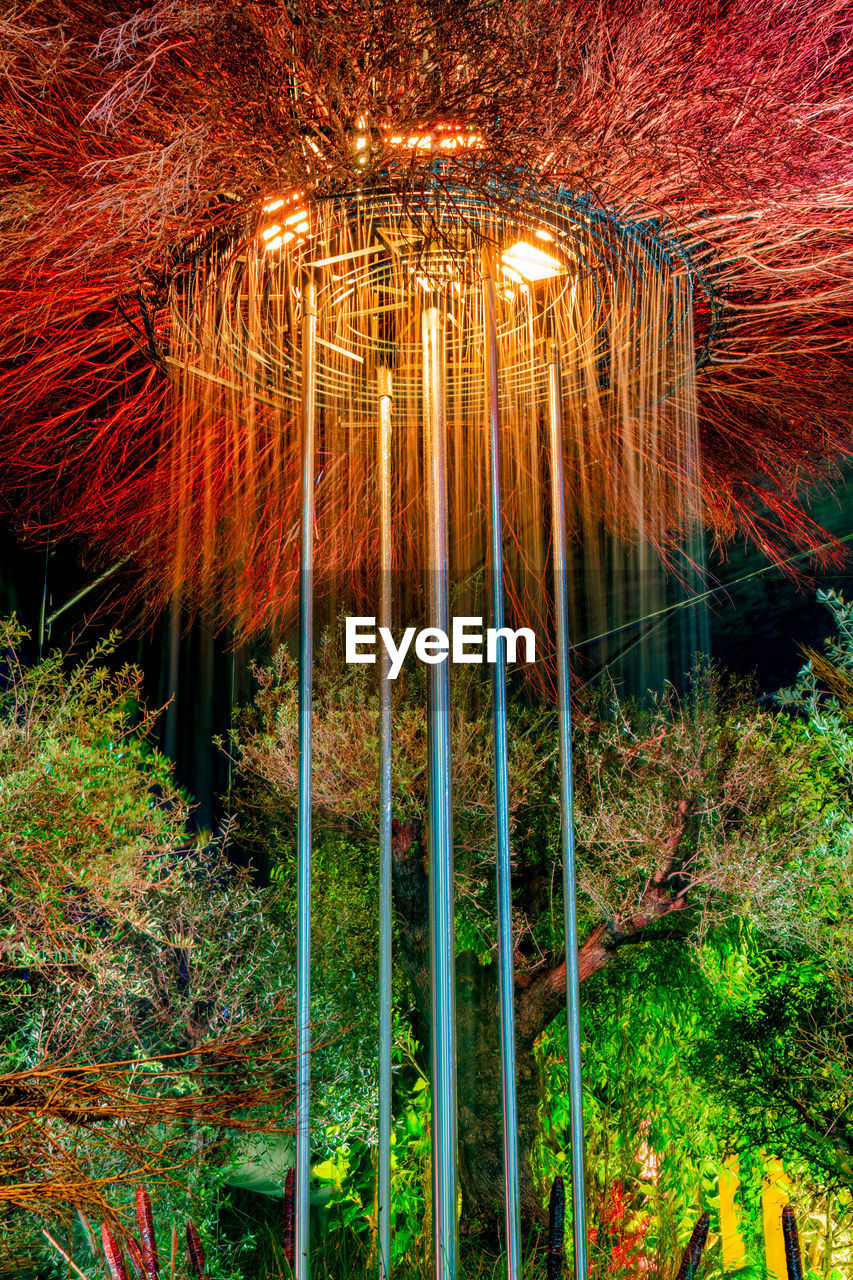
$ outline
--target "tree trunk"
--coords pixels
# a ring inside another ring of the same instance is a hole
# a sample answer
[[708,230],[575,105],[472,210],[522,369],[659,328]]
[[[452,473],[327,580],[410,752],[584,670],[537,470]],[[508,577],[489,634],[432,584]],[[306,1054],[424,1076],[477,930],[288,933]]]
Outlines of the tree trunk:
[[[493,1234],[501,1233],[504,1219],[504,1187],[498,979],[497,964],[482,965],[475,954],[467,952],[456,957],[456,1002],[459,1172],[463,1201],[463,1220],[470,1229],[482,1229]],[[531,1170],[530,1157],[538,1130],[538,1108],[541,1098],[539,1075],[533,1049],[536,1039],[566,1005],[566,970],[564,961],[542,972],[515,979],[516,1085],[519,1146],[520,1210],[525,1229],[545,1227],[547,1216]],[[413,1032],[427,1053],[429,1049],[430,989],[428,910],[428,870],[420,823],[394,821],[392,828],[393,887],[399,949],[413,998]],[[649,937],[648,926],[685,907],[687,886],[671,879],[682,834],[691,806],[684,800],[678,806],[662,855],[661,867],[647,885],[634,915],[596,926],[578,951],[581,982],[607,965],[622,945]]]
[[[460,1181],[463,1200],[463,1218],[471,1229],[476,1227],[493,1233],[502,1228],[504,1219],[504,1175],[502,1107],[500,1065],[500,1020],[497,964],[481,965],[476,955],[468,951],[457,958],[457,1006],[458,1140]],[[524,1225],[544,1226],[546,1217],[531,1171],[530,1156],[538,1129],[538,1107],[541,1098],[538,1067],[533,1054],[533,1040],[516,1034],[516,1085],[519,1149],[520,1207]],[[520,1002],[517,988],[516,1005]]]
[[[456,997],[459,1171],[463,1202],[463,1222],[496,1233],[503,1221],[503,1188],[504,1184],[497,965],[482,966],[474,953],[466,952],[456,957]],[[429,1053],[430,995],[428,920],[428,874],[419,826],[395,822],[393,845],[394,900],[398,932],[398,945],[413,1000],[413,1032]],[[525,1223],[544,1222],[540,1199],[531,1174],[529,1156],[537,1131],[540,1094],[537,1067],[532,1051],[533,1039],[516,1035],[521,1211]]]

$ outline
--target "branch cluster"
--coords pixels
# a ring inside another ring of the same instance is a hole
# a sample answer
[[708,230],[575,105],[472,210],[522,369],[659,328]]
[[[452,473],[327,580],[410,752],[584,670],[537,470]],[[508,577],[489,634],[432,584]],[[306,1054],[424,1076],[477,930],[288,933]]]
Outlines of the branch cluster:
[[[561,190],[598,208],[663,228],[712,286],[721,338],[698,382],[706,518],[717,539],[744,533],[778,559],[791,544],[817,552],[826,542],[800,498],[839,453],[849,453],[851,254],[853,96],[850,0],[793,5],[784,0],[689,0],[676,6],[657,0],[474,0],[451,6],[420,0],[393,3],[169,0],[104,8],[87,0],[40,0],[11,5],[0,28],[0,167],[7,181],[0,199],[0,460],[22,500],[30,527],[53,525],[137,559],[146,527],[171,528],[168,382],[161,357],[169,324],[163,289],[180,246],[241,225],[252,238],[270,196],[304,191],[315,196],[391,184],[403,192],[457,183],[484,193],[501,184]],[[438,171],[426,152],[389,141],[436,135],[447,125],[476,130],[482,146],[444,154]],[[273,542],[297,515],[297,490],[256,512],[252,538]],[[190,488],[233,465],[225,434],[213,435],[208,452],[193,461]],[[163,593],[163,564],[148,565],[153,591]]]

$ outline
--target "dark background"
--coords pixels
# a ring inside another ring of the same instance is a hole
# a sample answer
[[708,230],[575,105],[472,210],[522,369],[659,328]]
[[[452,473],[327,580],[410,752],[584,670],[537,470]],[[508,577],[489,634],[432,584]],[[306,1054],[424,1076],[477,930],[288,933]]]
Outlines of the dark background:
[[[164,707],[174,686],[175,698],[160,720],[160,747],[175,760],[178,780],[198,802],[194,818],[199,828],[213,830],[226,808],[231,769],[226,755],[212,744],[213,735],[227,736],[234,708],[250,700],[252,689],[251,660],[268,656],[263,645],[236,647],[228,630],[216,632],[201,620],[177,629],[165,615],[142,627],[126,609],[118,611],[115,583],[108,579],[62,613],[43,635],[43,648],[87,650],[114,625],[124,634],[116,657],[137,664],[143,672],[146,702],[152,707]],[[803,662],[801,646],[819,646],[832,627],[829,612],[814,598],[817,587],[831,587],[849,598],[853,593],[853,539],[841,565],[827,572],[817,571],[804,560],[797,561],[799,580],[770,565],[756,549],[739,543],[728,548],[725,559],[709,559],[710,578],[721,585],[708,608],[712,656],[729,670],[756,675],[760,693],[768,694],[791,681]],[[0,616],[14,612],[32,635],[28,658],[38,658],[40,623],[94,581],[99,574],[73,545],[61,544],[47,550],[23,542],[8,521],[0,525]],[[853,537],[853,476],[850,472],[836,488],[816,496],[810,512],[826,531],[840,538]],[[624,634],[613,639],[614,648],[626,642]],[[677,614],[669,625],[678,626]]]

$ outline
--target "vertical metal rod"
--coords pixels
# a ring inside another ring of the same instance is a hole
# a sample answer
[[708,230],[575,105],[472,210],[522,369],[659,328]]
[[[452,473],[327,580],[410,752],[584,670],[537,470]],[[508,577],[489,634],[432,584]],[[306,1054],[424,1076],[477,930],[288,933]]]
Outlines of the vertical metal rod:
[[[433,1207],[435,1280],[455,1280],[457,1264],[457,1171],[454,906],[450,746],[450,690],[447,660],[430,667],[428,696],[429,758],[428,826],[431,1001]],[[432,305],[423,314],[423,384],[427,477],[427,565],[429,581],[429,626],[448,632],[446,441],[444,389],[444,334],[438,307]]]
[[576,1280],[587,1280],[581,1049],[573,805],[571,725],[564,489],[563,470],[561,376],[558,348],[552,343],[549,360],[549,396],[551,499],[555,611],[556,619],[561,777],[560,795],[562,836],[568,1050],[570,1097],[574,1251]]
[[178,683],[180,660],[181,620],[181,607],[180,598],[176,590],[172,595],[168,633],[168,670],[167,683],[168,701],[165,721],[164,754],[172,760],[177,760],[178,723]]
[[[391,703],[389,678],[390,658],[386,647],[381,645],[379,664],[379,748],[380,848],[379,959],[379,1106],[378,1129],[378,1260],[379,1280],[388,1280],[390,1273],[390,1233],[391,1211],[390,1180],[391,1122],[392,955],[391,944],[392,917],[391,846],[392,797],[391,784]],[[391,493],[392,377],[390,369],[380,368],[378,372],[379,418],[379,449],[380,596],[379,625],[390,629],[392,608]]]
[[[535,354],[536,349],[535,336],[535,325],[536,305],[533,285],[528,287],[528,306],[527,311],[530,370],[529,379],[529,461],[531,477],[537,493],[540,473],[538,407],[537,400]],[[545,551],[542,512],[537,508],[533,522],[533,555],[535,582],[534,595],[536,614],[540,617],[544,616],[543,605],[543,579],[545,567]]]
[[43,587],[39,620],[38,645],[38,652],[39,660],[41,661],[43,654],[46,627],[45,620],[48,595],[49,562],[50,552],[50,542],[48,541],[45,551],[45,562],[43,580]]
[[316,287],[310,278],[303,284],[302,307],[302,505],[299,616],[298,731],[297,932],[297,1098],[295,1280],[309,1280],[309,1222],[310,1139],[309,1118],[310,1092],[311,993],[310,978],[311,948],[311,843],[313,576],[315,414]]
[[[511,899],[506,674],[506,638],[499,636],[495,663],[492,667],[495,770],[495,801],[501,1066],[507,1267],[507,1280],[518,1280],[521,1270],[520,1220],[514,1026],[514,977]],[[491,575],[493,627],[499,630],[504,627],[502,530],[502,514],[498,401],[498,364],[494,283],[490,264],[484,254],[483,278],[485,367],[491,479]]]

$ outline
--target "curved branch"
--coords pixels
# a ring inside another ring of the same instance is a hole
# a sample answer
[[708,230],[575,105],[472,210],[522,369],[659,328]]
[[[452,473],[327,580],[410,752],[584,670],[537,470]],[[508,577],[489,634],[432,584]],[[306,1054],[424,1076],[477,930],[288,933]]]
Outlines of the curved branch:
[[[694,802],[683,798],[677,805],[671,830],[664,843],[661,864],[646,885],[637,911],[628,916],[601,923],[595,927],[578,951],[579,978],[582,982],[606,966],[613,958],[620,947],[648,939],[648,926],[686,908],[689,885],[679,887],[675,892],[666,888],[676,869],[680,845]],[[524,986],[521,982],[516,985],[516,1021],[517,1033],[525,1043],[532,1043],[562,1009],[566,998],[566,966],[564,961]]]

